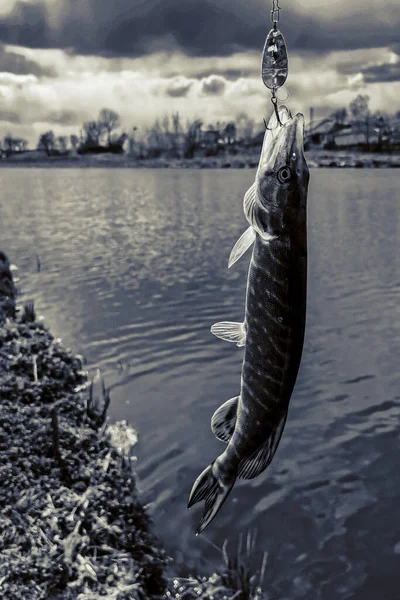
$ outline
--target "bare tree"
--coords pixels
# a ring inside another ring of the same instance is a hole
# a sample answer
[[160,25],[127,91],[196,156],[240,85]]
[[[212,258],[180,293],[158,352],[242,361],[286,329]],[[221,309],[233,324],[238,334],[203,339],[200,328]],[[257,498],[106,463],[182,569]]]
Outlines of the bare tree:
[[55,139],[53,131],[49,131],[44,133],[40,136],[37,148],[39,149],[37,150],[45,150],[46,154],[50,157],[55,147]]
[[112,131],[119,128],[121,123],[120,122],[120,117],[117,113],[110,109],[104,108],[99,112],[99,123],[101,128],[107,132],[108,138],[108,145],[112,144],[111,143],[111,135]]
[[[10,134],[4,137],[3,143],[4,151],[8,154],[16,153],[26,151],[28,143],[25,139],[19,138],[13,138]],[[1,145],[0,148],[1,150]]]
[[235,142],[236,138],[236,126],[234,122],[230,122],[226,124],[226,125],[223,132],[225,140],[228,145],[231,145]]
[[84,144],[93,146],[94,145],[99,145],[100,137],[103,131],[103,128],[101,123],[97,121],[88,121],[83,124],[84,136],[85,134],[84,140]]
[[199,142],[200,132],[202,125],[202,120],[197,119],[192,122],[188,122],[184,145],[184,158],[193,158],[197,146]]
[[79,140],[78,136],[74,134],[73,134],[71,135],[70,136],[70,143],[73,150],[76,151],[78,146]]
[[181,157],[183,150],[183,129],[181,124],[179,112],[172,115],[173,137],[173,148],[175,156],[179,158]]
[[159,156],[163,149],[164,135],[163,130],[158,119],[157,119],[153,125],[148,131],[148,143],[150,154],[153,156]]
[[253,119],[252,119],[244,112],[242,112],[237,115],[236,121],[237,129],[238,136],[242,138],[244,143],[247,144],[251,139],[253,137],[255,124]]
[[65,153],[67,150],[67,137],[65,136],[58,136],[57,139],[57,144],[60,151]]
[[348,113],[346,108],[342,106],[342,108],[336,110],[332,115],[335,121],[340,124],[344,124],[346,121],[348,117]]
[[355,132],[363,133],[365,136],[366,143],[368,146],[369,142],[370,117],[369,108],[369,96],[360,94],[350,103],[349,107],[352,119],[352,127]]

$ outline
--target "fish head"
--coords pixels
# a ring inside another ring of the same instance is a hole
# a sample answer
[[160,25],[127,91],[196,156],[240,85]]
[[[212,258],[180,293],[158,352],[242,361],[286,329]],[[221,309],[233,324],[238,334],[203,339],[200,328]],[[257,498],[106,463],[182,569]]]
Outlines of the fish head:
[[309,175],[309,171],[304,154],[304,116],[299,113],[293,118],[286,107],[279,107],[280,125],[274,113],[271,118],[265,136],[256,178],[258,204],[253,214],[260,237],[275,237],[288,232],[299,223],[299,219],[305,219],[306,204]]

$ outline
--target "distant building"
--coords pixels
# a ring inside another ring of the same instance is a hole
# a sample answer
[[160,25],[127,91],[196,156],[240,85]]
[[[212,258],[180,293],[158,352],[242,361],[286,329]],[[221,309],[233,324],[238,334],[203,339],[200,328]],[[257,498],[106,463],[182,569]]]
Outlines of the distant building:
[[351,129],[351,125],[339,123],[334,118],[325,118],[318,122],[312,124],[310,128],[306,131],[305,140],[305,148],[314,147],[318,147],[326,149],[332,149],[336,147],[336,140],[340,134],[340,132]]

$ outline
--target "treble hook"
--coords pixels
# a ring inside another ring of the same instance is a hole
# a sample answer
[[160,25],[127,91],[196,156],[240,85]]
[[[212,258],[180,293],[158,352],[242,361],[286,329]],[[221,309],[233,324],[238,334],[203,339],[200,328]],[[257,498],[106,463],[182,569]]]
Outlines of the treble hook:
[[[273,105],[276,117],[279,125],[283,127],[283,123],[281,122],[277,104],[278,100],[276,96],[276,88],[272,88],[272,94],[271,101]],[[266,124],[265,120],[264,119],[264,123],[267,130],[272,130],[272,128],[269,128]]]

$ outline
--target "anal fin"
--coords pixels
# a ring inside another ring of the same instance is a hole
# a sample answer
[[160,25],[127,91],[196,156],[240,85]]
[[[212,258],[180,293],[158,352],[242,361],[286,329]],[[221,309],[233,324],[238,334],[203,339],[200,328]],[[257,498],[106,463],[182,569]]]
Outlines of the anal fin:
[[251,224],[248,229],[243,233],[234,246],[230,254],[228,265],[229,269],[247,250],[254,242],[256,238],[256,234]]
[[240,462],[238,470],[238,477],[244,479],[251,479],[257,477],[260,473],[266,469],[271,462],[273,458],[280,441],[286,421],[287,415],[287,411],[285,411],[280,420],[276,428],[269,437],[267,441],[252,454]]
[[216,438],[226,443],[228,443],[234,431],[236,420],[239,396],[237,396],[228,400],[217,409],[211,419],[211,428]]
[[231,342],[236,343],[240,347],[245,345],[246,339],[246,331],[244,323],[230,322],[219,322],[212,325],[211,329],[211,333],[220,339]]

